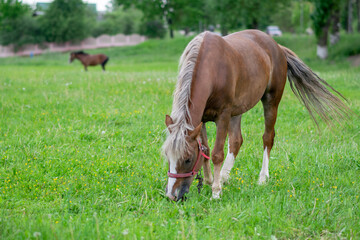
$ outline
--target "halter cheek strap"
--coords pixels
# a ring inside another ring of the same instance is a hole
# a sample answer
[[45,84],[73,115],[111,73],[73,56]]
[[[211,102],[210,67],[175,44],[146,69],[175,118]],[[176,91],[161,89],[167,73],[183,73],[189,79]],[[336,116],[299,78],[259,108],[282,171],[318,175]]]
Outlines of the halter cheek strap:
[[169,173],[167,173],[169,177],[176,178],[181,178],[190,177],[195,175],[199,172],[197,171],[196,171],[198,163],[199,165],[200,156],[201,154],[204,158],[209,159],[211,158],[205,154],[202,149],[202,146],[200,140],[198,140],[199,152],[196,162],[191,172],[187,173],[180,173],[178,174],[170,173],[170,168],[168,172]]

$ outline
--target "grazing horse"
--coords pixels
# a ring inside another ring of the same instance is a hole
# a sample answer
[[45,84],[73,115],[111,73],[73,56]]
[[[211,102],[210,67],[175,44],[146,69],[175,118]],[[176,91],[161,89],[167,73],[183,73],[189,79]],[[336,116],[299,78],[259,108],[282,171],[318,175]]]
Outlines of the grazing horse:
[[[163,152],[168,161],[169,167],[166,194],[171,200],[179,201],[187,193],[195,175],[203,166],[205,183],[212,184],[212,198],[216,199],[220,197],[222,183],[227,181],[235,160],[243,141],[241,133],[241,116],[261,101],[264,109],[265,129],[263,136],[263,151],[262,167],[259,177],[259,184],[264,184],[269,177],[269,164],[270,152],[273,146],[275,133],[274,127],[277,116],[278,106],[282,96],[287,77],[290,83],[291,89],[305,106],[316,123],[315,113],[328,124],[333,120],[347,116],[350,110],[341,100],[330,92],[327,86],[343,98],[341,94],[320,78],[289,49],[278,44],[265,33],[255,30],[246,30],[222,37],[209,32],[201,33],[188,44],[180,59],[178,78],[174,95],[171,117],[167,115],[165,121],[169,133],[163,145]],[[212,121],[216,123],[216,140],[211,156],[214,167],[214,177],[212,176],[209,158],[209,151],[205,122]],[[224,163],[224,146],[227,135],[229,135],[227,156]]]
[[105,71],[105,66],[109,59],[109,57],[103,54],[99,54],[93,55],[88,54],[82,51],[77,51],[79,52],[73,52],[70,54],[70,58],[69,62],[71,63],[74,59],[78,59],[83,65],[86,72],[88,66],[95,66],[99,64],[101,64],[103,71]]

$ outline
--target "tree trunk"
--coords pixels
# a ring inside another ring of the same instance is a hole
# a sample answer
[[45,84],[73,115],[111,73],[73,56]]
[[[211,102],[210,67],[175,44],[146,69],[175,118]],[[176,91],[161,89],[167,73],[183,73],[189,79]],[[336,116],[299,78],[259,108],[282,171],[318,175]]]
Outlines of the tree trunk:
[[258,29],[259,27],[259,26],[258,22],[256,18],[253,18],[251,25],[251,28],[254,29]]
[[223,36],[229,35],[228,34],[228,30],[226,26],[224,25],[226,24],[221,24],[221,28],[220,26],[221,30],[222,37]]
[[339,41],[340,37],[340,10],[339,8],[335,10],[334,11],[331,17],[331,27],[330,40],[330,44],[333,45],[335,44]]
[[353,33],[352,23],[353,17],[353,0],[348,0],[348,17],[347,21],[348,19],[347,23],[348,27],[347,32],[351,34],[352,33]]
[[357,9],[357,31],[360,32],[360,0],[357,0],[357,5],[356,3]]
[[184,35],[187,36],[189,34],[190,30],[190,28],[189,27],[185,27],[184,30]]
[[321,59],[326,59],[328,56],[328,50],[327,46],[328,36],[329,23],[328,23],[322,28],[320,36],[318,36],[317,51],[317,56]]
[[173,27],[172,20],[170,17],[168,20],[168,24],[170,36],[172,38],[174,38]]
[[303,2],[304,1],[300,0],[300,33],[303,34],[304,32],[304,15]]
[[222,15],[220,23],[220,27],[221,35],[224,36],[228,35],[228,28],[227,19],[223,16],[225,15]]

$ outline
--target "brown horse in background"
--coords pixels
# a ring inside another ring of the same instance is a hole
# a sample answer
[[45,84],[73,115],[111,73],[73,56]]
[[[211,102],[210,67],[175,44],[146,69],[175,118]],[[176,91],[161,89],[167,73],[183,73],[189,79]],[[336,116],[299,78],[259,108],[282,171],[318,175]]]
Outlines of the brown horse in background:
[[105,66],[109,59],[109,57],[103,54],[99,54],[93,55],[88,54],[82,51],[77,51],[79,52],[72,52],[70,55],[70,64],[74,59],[78,59],[83,65],[86,72],[88,66],[95,66],[101,64],[103,71],[105,71]]
[[[290,83],[291,89],[305,106],[316,123],[315,113],[329,125],[333,119],[340,119],[348,115],[350,109],[337,97],[326,88],[327,86],[342,97],[339,93],[320,78],[290,50],[276,43],[273,39],[263,32],[255,30],[246,30],[223,37],[209,32],[203,33],[195,37],[187,46],[180,59],[178,80],[175,91],[171,116],[166,116],[166,124],[169,130],[169,134],[163,146],[163,151],[169,163],[168,180],[166,194],[172,201],[182,199],[184,194],[188,192],[195,175],[203,165],[205,182],[212,185],[212,198],[220,198],[222,183],[227,181],[235,160],[243,141],[241,133],[241,116],[261,101],[264,109],[265,129],[263,136],[263,151],[262,167],[259,177],[259,184],[264,184],[269,177],[269,164],[270,152],[273,146],[275,133],[274,128],[277,116],[278,106],[282,96],[287,76]],[[205,124],[209,121],[216,122],[216,141],[211,156],[214,167],[214,177],[212,176],[210,163],[206,155],[210,154]],[[228,152],[224,163],[224,146],[227,135],[229,135],[228,146]]]

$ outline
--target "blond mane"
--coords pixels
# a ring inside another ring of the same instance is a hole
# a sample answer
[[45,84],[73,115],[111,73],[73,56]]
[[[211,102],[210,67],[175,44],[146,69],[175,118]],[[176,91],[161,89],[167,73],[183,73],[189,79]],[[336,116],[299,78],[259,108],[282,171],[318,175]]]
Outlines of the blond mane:
[[174,97],[171,116],[173,124],[169,126],[170,132],[163,146],[163,153],[171,155],[173,159],[177,159],[181,158],[183,154],[187,153],[188,147],[185,137],[189,130],[193,130],[195,128],[191,123],[191,118],[189,109],[189,105],[191,93],[191,86],[195,67],[199,53],[205,34],[205,32],[198,35],[188,44],[180,58],[178,79],[174,93]]

